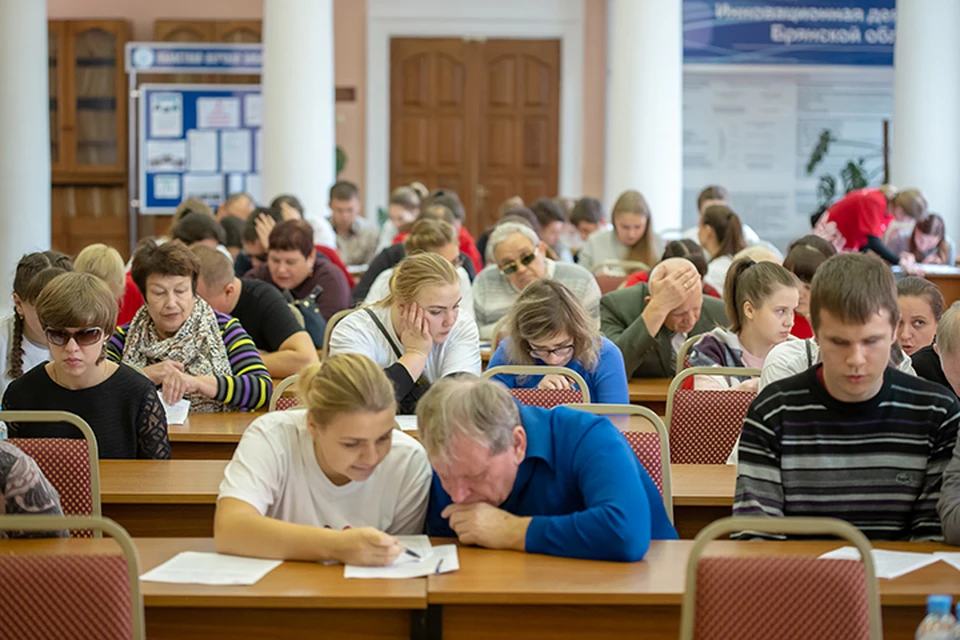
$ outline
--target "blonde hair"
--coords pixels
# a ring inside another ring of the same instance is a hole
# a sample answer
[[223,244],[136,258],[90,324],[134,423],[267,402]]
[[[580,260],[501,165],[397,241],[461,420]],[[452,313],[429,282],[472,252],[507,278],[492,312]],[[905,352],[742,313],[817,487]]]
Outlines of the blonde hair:
[[307,366],[299,374],[297,384],[298,395],[313,422],[322,427],[328,424],[337,414],[362,412],[379,413],[388,410],[395,411],[396,404],[393,386],[381,367],[366,356],[354,353],[332,355],[322,363]]
[[626,260],[643,262],[648,265],[655,265],[658,261],[658,257],[655,253],[651,214],[649,206],[643,195],[637,190],[627,190],[620,195],[615,203],[611,213],[611,219],[615,227],[618,215],[630,213],[642,215],[647,220],[647,225],[643,235],[635,244],[630,247]]
[[92,274],[107,283],[113,291],[115,297],[122,297],[125,286],[125,271],[123,259],[117,250],[102,243],[95,243],[84,248],[77,256],[74,262],[74,271]]
[[404,240],[405,254],[410,256],[439,249],[451,244],[458,244],[456,232],[449,222],[427,218],[420,218],[411,226],[409,236]]
[[425,287],[430,286],[460,285],[460,279],[456,270],[450,262],[437,254],[428,252],[406,257],[394,270],[390,279],[390,294],[377,304],[384,306],[389,306],[396,302],[409,302],[415,300],[417,296]]

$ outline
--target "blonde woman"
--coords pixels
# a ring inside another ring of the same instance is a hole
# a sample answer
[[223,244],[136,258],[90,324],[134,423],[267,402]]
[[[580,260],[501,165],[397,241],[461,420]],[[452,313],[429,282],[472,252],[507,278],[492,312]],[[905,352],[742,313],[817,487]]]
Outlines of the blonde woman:
[[663,242],[653,230],[649,206],[642,194],[634,190],[629,190],[620,195],[614,206],[611,215],[614,229],[595,232],[587,238],[577,257],[578,263],[589,270],[606,260],[625,260],[642,262],[653,268],[663,251]]
[[248,427],[225,471],[219,494],[214,525],[215,544],[218,553],[302,561],[333,561],[364,565],[389,565],[403,550],[394,535],[422,533],[432,473],[423,448],[416,440],[395,428],[395,402],[392,384],[380,367],[368,358],[357,354],[340,354],[304,369],[300,374],[298,390],[304,409],[264,414]]
[[[556,281],[540,280],[528,286],[520,295],[506,319],[505,328],[509,337],[501,341],[488,366],[513,365],[545,365],[566,367],[582,375],[588,386],[591,400],[600,403],[629,404],[628,386],[622,353],[614,343],[602,336],[583,305],[566,286]],[[494,377],[510,388],[570,388],[572,382],[561,375],[525,376],[499,375]]]
[[121,256],[117,250],[102,243],[97,243],[88,246],[79,253],[74,262],[74,270],[78,272],[89,273],[101,279],[108,285],[116,300],[120,302],[123,298],[125,290],[125,273],[124,264]]
[[412,413],[419,399],[430,384],[448,375],[465,372],[479,375],[481,368],[478,329],[473,319],[458,311],[461,300],[460,279],[456,270],[448,260],[434,253],[422,253],[404,259],[394,271],[390,283],[390,294],[375,305],[358,309],[338,323],[331,336],[329,353],[359,353],[367,356],[384,369],[394,385],[400,413]]

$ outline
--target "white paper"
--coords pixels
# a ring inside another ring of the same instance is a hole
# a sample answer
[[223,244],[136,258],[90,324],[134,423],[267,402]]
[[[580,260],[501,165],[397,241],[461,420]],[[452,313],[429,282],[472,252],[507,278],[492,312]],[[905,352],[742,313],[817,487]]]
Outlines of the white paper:
[[245,182],[243,174],[236,173],[232,173],[227,175],[227,191],[228,195],[238,193],[244,192],[244,186]]
[[934,552],[934,556],[952,566],[958,570],[960,570],[960,552]]
[[258,172],[262,172],[262,158],[263,154],[262,135],[262,129],[257,129],[254,134],[254,171]]
[[184,584],[229,585],[253,585],[283,562],[279,560],[268,560],[209,553],[187,551],[178,554],[170,560],[140,576],[142,581]]
[[160,140],[147,140],[145,147],[147,172],[171,171],[180,172],[186,170],[187,156],[187,146],[185,141],[181,140],[174,141]]
[[248,174],[246,177],[246,192],[253,198],[254,202],[261,202],[261,197],[260,176],[257,174]]
[[229,131],[225,130],[220,132],[220,148],[221,172],[239,172],[246,173],[251,171],[252,156],[251,139],[251,131],[243,129]]
[[262,124],[262,94],[246,94],[244,97],[244,126],[249,127],[260,127]]
[[213,172],[218,170],[218,143],[216,131],[201,131],[192,129],[187,132],[187,139],[189,146],[189,170],[198,172],[207,171]]
[[160,199],[180,200],[180,176],[176,174],[155,174],[153,177],[153,192],[155,198]]
[[[927,553],[902,552],[874,549],[871,554],[873,558],[876,572],[878,578],[893,579],[907,574],[934,563],[941,559],[933,554]],[[827,553],[819,557],[823,559],[860,560],[860,554],[856,547],[846,546]]]
[[166,414],[168,425],[183,425],[186,421],[189,413],[190,401],[185,398],[173,405],[169,405],[161,396],[161,402]]
[[349,565],[344,567],[344,578],[386,578],[395,579],[424,577],[430,575],[452,572],[459,569],[459,561],[456,545],[443,545],[432,548],[431,556],[419,562],[407,562],[386,567],[361,567]]
[[395,420],[400,429],[404,431],[416,431],[418,427],[417,415],[395,415]]
[[197,99],[197,128],[236,128],[240,126],[240,102],[238,97],[205,97]]
[[155,93],[150,96],[150,137],[173,137],[178,138],[182,136],[182,93]]
[[210,202],[219,203],[225,198],[224,193],[225,182],[223,175],[197,175],[187,174],[183,176],[183,190],[185,198],[191,197],[195,197],[205,202]]

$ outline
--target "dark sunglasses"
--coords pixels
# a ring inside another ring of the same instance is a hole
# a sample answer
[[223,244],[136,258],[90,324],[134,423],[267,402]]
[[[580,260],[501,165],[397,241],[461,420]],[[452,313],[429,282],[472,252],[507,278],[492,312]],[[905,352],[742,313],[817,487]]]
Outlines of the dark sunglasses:
[[536,259],[538,248],[531,253],[524,256],[517,261],[513,261],[499,268],[499,271],[504,275],[512,275],[519,269],[518,261],[519,265],[528,266]]
[[53,345],[58,346],[65,346],[72,338],[76,342],[78,346],[89,346],[94,344],[99,341],[103,334],[103,330],[98,327],[94,328],[89,328],[72,331],[53,329],[48,328],[44,331],[48,342]]

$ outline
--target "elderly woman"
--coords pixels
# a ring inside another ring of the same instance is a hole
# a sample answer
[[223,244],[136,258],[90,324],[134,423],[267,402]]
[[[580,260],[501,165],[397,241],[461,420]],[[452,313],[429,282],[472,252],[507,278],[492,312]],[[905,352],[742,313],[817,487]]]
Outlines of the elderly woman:
[[505,316],[524,288],[533,282],[544,279],[555,280],[565,285],[581,301],[595,322],[599,317],[599,302],[601,294],[598,284],[591,273],[579,265],[555,262],[545,256],[546,246],[532,229],[520,223],[502,223],[495,228],[489,242],[496,263],[486,267],[478,275],[473,285],[474,308],[481,339],[493,338],[495,324]]
[[132,275],[145,300],[145,306],[140,309],[129,324],[117,328],[108,345],[108,358],[137,367],[158,386],[162,387],[163,399],[171,405],[185,397],[191,402],[191,411],[204,412],[260,409],[266,404],[272,391],[271,378],[253,342],[237,320],[214,310],[195,293],[200,264],[194,254],[180,242],[173,241],[158,245],[154,240],[148,239],[141,242],[133,258]]

